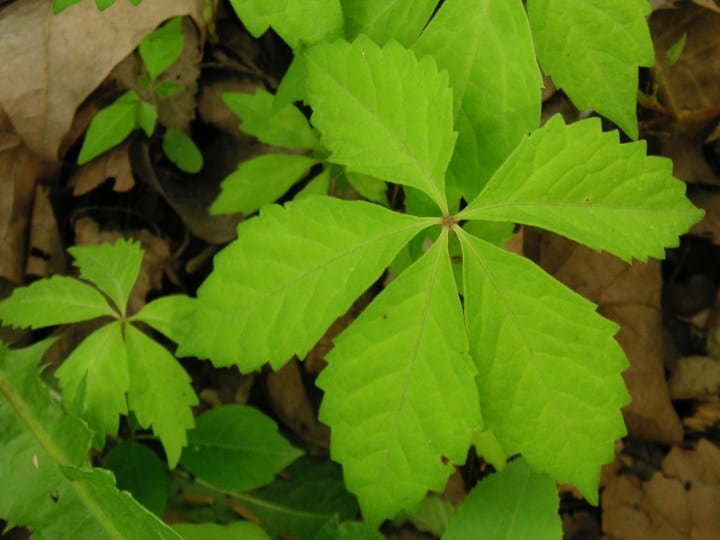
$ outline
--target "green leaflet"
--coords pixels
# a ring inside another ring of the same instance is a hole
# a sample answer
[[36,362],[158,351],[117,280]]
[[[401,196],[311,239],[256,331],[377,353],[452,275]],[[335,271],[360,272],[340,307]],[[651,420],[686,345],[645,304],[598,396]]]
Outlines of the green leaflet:
[[[119,493],[107,475],[102,475],[105,492],[100,497],[86,481],[69,481],[64,472],[70,466],[89,467],[88,451],[90,446],[90,435],[84,423],[75,417],[66,415],[58,404],[52,400],[49,389],[41,383],[39,362],[51,342],[43,341],[21,350],[10,350],[0,342],[0,469],[3,473],[4,486],[13,488],[0,490],[0,513],[11,528],[16,524],[29,527],[36,536],[48,539],[75,538],[180,538],[128,496]],[[84,535],[73,534],[81,524]],[[118,498],[123,503],[122,513],[118,511]]]
[[623,352],[613,337],[618,327],[595,312],[595,305],[576,294],[529,261],[471,236],[458,228],[463,254],[465,317],[471,352],[480,374],[477,380],[484,421],[508,455],[520,452],[536,470],[547,472],[557,481],[573,483],[593,503],[597,503],[597,489],[601,465],[613,461],[615,440],[626,434],[620,410],[629,400],[621,374],[628,365]]
[[10,297],[0,301],[0,318],[4,323],[19,327],[39,328],[82,321],[104,316],[115,316],[115,313],[101,293],[89,285],[70,277],[56,275],[46,279],[39,280],[25,287],[16,288]]
[[113,301],[119,313],[124,316],[131,291],[137,279],[143,258],[143,252],[138,242],[123,239],[119,239],[113,244],[105,243],[95,246],[75,246],[68,248],[68,252],[75,258],[74,265],[79,269],[80,277],[93,283]]
[[114,473],[118,489],[130,492],[135,500],[159,517],[161,517],[166,506],[168,494],[168,475],[165,463],[161,461],[156,452],[144,445],[133,440],[121,441],[103,456],[102,467]]
[[127,390],[127,399],[129,407],[135,414],[140,425],[145,428],[152,426],[152,430],[160,439],[167,457],[168,466],[172,468],[178,463],[183,447],[187,444],[186,430],[193,427],[194,421],[191,407],[197,405],[198,401],[190,383],[190,378],[174,357],[162,346],[131,325],[126,325],[125,330],[125,344],[127,351],[127,363],[129,374],[129,386]]
[[95,331],[83,340],[69,355],[55,373],[60,382],[63,395],[63,403],[68,411],[86,420],[91,428],[96,431],[94,442],[99,449],[103,446],[106,433],[116,435],[118,428],[118,414],[128,414],[125,394],[129,386],[128,367],[122,333],[122,325],[118,322],[112,322]]
[[392,42],[381,48],[363,35],[352,43],[340,42],[318,45],[307,52],[307,98],[313,109],[312,122],[322,133],[322,140],[331,153],[328,160],[345,166],[349,170],[423,190],[446,214],[448,207],[444,191],[445,172],[451,157],[455,140],[452,122],[452,99],[446,74],[439,71],[430,56],[418,61],[413,53]]
[[281,206],[274,205],[263,208],[259,217],[241,223],[238,229],[238,238],[215,257],[213,272],[198,290],[198,300],[191,331],[181,343],[177,354],[210,358],[216,366],[237,365],[246,373],[268,362],[277,369],[293,356],[304,357],[334,320],[345,312],[356,298],[375,281],[405,243],[435,220],[397,214],[376,205],[358,201],[344,201],[327,197],[310,196]]
[[141,101],[136,92],[130,90],[118,98],[114,103],[98,112],[93,118],[89,126],[78,157],[78,164],[83,165],[123,141],[137,126],[137,115]]
[[184,43],[184,36],[182,26],[182,17],[177,16],[171,19],[143,38],[138,47],[139,53],[151,79],[154,81],[178,59],[183,51]]
[[528,14],[540,63],[546,73],[551,76],[555,84],[564,90],[580,110],[590,107],[613,121],[634,140],[638,137],[636,102],[639,66],[653,66],[655,62],[654,50],[645,16],[652,10],[647,0],[528,0]]
[[182,131],[175,129],[168,129],[163,136],[162,147],[165,154],[179,169],[185,172],[193,174],[200,172],[203,166],[203,158],[202,154],[191,138]]
[[278,431],[278,426],[273,420],[254,408],[243,405],[226,405],[210,409],[197,418],[196,427],[188,433],[189,445],[183,452],[181,460],[182,466],[204,481],[219,489],[242,492],[270,484],[277,473],[302,455],[303,451],[291,445]]
[[409,48],[415,41],[428,21],[438,3],[436,0],[341,0],[345,19],[346,38],[351,40],[364,33],[377,43],[384,44],[392,39]]
[[255,94],[236,92],[223,94],[222,98],[225,103],[241,120],[240,128],[244,132],[255,136],[262,142],[276,146],[297,149],[315,149],[318,145],[318,136],[308,123],[307,119],[297,107],[288,104],[278,110],[274,107],[275,97],[263,89],[257,88]]
[[285,154],[264,154],[240,163],[236,170],[223,180],[221,193],[209,209],[212,214],[222,214],[242,212],[245,216],[254,213],[261,207],[276,201],[307,173],[317,160],[303,155]]
[[550,476],[533,472],[523,459],[518,458],[506,466],[504,470],[483,479],[464,500],[450,520],[442,540],[466,540],[477,536],[478,531],[482,531],[483,538],[510,540],[556,540],[563,537],[562,524],[558,511],[559,498],[555,483]]
[[190,325],[189,319],[194,310],[196,300],[185,295],[168,295],[155,299],[144,306],[129,320],[145,322],[177,344],[187,333]]
[[244,25],[254,37],[259,37],[271,26],[284,41],[293,49],[297,49],[304,45],[312,45],[321,41],[343,36],[343,15],[339,0],[230,0],[233,9]]
[[441,491],[454,468],[449,463],[464,463],[472,431],[482,427],[474,379],[476,371],[470,359],[462,319],[462,312],[447,252],[447,232],[446,228],[431,249],[387,287],[343,334],[335,340],[335,347],[328,356],[328,365],[316,382],[325,392],[320,414],[321,420],[333,428],[332,457],[343,464],[346,486],[358,496],[365,520],[370,526],[377,526],[384,518],[393,517],[403,508],[414,508],[424,498],[428,489]]
[[672,176],[672,163],[667,159],[645,155],[645,142],[618,144],[618,132],[601,133],[599,118],[593,118],[566,126],[560,116],[555,116],[544,126],[525,138],[495,174],[482,193],[457,215],[457,219],[471,219],[518,222],[551,230],[597,250],[605,250],[627,261],[633,257],[645,261],[648,256],[664,258],[664,248],[677,245],[678,237],[689,229],[703,214],[684,197],[685,185]]
[[457,180],[466,200],[473,198],[516,146],[523,135],[539,126],[542,84],[526,14],[521,0],[446,0],[412,49],[420,56],[430,55],[435,58],[440,68],[448,70],[454,98],[453,109],[458,138],[450,166],[451,173]]

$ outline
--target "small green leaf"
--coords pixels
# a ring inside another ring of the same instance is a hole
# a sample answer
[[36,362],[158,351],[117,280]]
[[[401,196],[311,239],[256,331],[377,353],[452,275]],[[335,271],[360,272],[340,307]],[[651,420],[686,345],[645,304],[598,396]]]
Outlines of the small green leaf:
[[314,540],[384,540],[386,537],[377,530],[369,527],[363,523],[359,522],[353,522],[349,521],[341,523],[329,522],[320,530]]
[[168,487],[168,475],[164,464],[153,451],[146,446],[131,440],[122,442],[110,450],[103,458],[103,467],[113,472],[116,479],[118,489],[129,491],[136,500],[157,516],[161,516],[167,503]]
[[475,238],[458,228],[463,254],[465,316],[471,351],[480,375],[477,380],[484,421],[508,456],[520,452],[535,470],[547,472],[559,483],[572,483],[593,503],[597,503],[597,489],[601,466],[614,459],[614,442],[626,433],[620,409],[630,401],[621,374],[628,364],[621,348],[613,338],[618,326],[596,314],[595,305],[573,292],[528,260]]
[[388,206],[387,185],[385,181],[367,175],[347,172],[346,175],[347,180],[357,192],[369,201],[380,203],[384,206]]
[[[0,453],[0,469],[6,489],[0,490],[0,514],[7,522],[8,530],[16,525],[28,527],[36,538],[128,538],[178,539],[179,537],[141,506],[115,488],[109,475],[87,471],[93,480],[73,481],[67,479],[68,467],[89,467],[90,434],[85,424],[75,417],[66,415],[59,404],[54,401],[48,388],[41,383],[40,361],[51,341],[46,340],[23,349],[10,350],[0,341],[0,441],[3,449]],[[98,482],[102,487],[101,493],[92,485]],[[76,474],[72,478],[80,480],[80,476]]]
[[155,86],[155,91],[159,96],[163,98],[167,98],[171,97],[177,93],[185,88],[182,84],[169,80],[160,83]]
[[116,0],[95,0],[96,5],[98,9],[102,11],[108,8],[114,4]]
[[157,120],[158,114],[156,107],[145,101],[141,101],[137,110],[137,125],[145,132],[148,137],[152,136],[154,132]]
[[211,359],[216,366],[238,365],[243,372],[250,372],[268,362],[277,370],[294,355],[303,358],[334,320],[347,311],[354,300],[375,281],[405,243],[430,224],[428,220],[395,213],[371,203],[310,196],[281,206],[265,206],[257,218],[244,221],[238,228],[238,239],[215,256],[213,272],[198,290],[198,301],[190,334],[180,345],[178,354]]
[[261,207],[276,201],[307,173],[317,160],[303,155],[283,154],[264,154],[242,162],[236,170],[223,180],[221,185],[222,191],[210,208],[210,214],[228,214],[241,212],[245,215],[253,214]]
[[388,181],[414,187],[424,192],[446,213],[448,208],[444,192],[445,172],[451,157],[455,140],[452,121],[452,98],[446,74],[440,72],[430,56],[418,61],[413,53],[392,41],[382,49],[362,35],[354,43],[339,42],[318,45],[306,53],[308,74],[307,97],[313,109],[312,121],[322,132],[324,145],[332,152],[328,160],[346,166],[349,171],[367,174]]
[[686,44],[687,38],[687,33],[685,32],[678,41],[673,44],[666,52],[666,57],[667,67],[669,67],[676,63],[683,51]]
[[311,180],[295,195],[294,199],[298,200],[305,197],[316,195],[327,195],[330,188],[330,172],[328,167],[325,168]]
[[357,502],[353,496],[347,492],[344,486],[341,469],[337,464],[327,459],[320,459],[309,456],[302,456],[286,469],[287,477],[277,477],[271,484],[247,494],[240,494],[239,500],[251,513],[259,518],[265,530],[274,538],[289,538],[312,539],[325,523],[334,518],[341,520],[353,519],[357,513]]
[[230,0],[233,9],[248,31],[256,38],[261,36],[271,26],[282,39],[293,49],[297,49],[304,45],[311,45],[321,41],[343,36],[343,15],[339,0]]
[[193,174],[197,173],[203,168],[203,158],[202,154],[192,139],[182,131],[170,128],[166,131],[163,137],[162,149],[165,154],[179,169],[185,172]]
[[190,327],[190,318],[195,308],[196,300],[185,295],[167,295],[153,300],[142,307],[140,311],[130,318],[131,321],[142,321],[157,330],[176,343],[186,337]]
[[93,444],[102,448],[106,434],[115,435],[118,429],[119,414],[127,414],[127,405],[125,395],[129,386],[128,366],[122,334],[122,325],[117,321],[104,326],[90,334],[74,349],[55,373],[61,384],[64,406],[68,411],[86,420],[89,426],[96,431]]
[[412,49],[420,56],[429,55],[435,58],[440,68],[448,71],[454,99],[453,109],[458,138],[450,166],[452,176],[458,183],[463,196],[468,200],[476,196],[495,171],[518,144],[523,135],[539,126],[542,82],[524,6],[520,0],[446,0]]
[[358,496],[365,522],[376,527],[385,518],[393,518],[402,508],[414,509],[425,496],[428,489],[442,491],[455,463],[464,463],[472,432],[482,426],[474,377],[477,373],[469,355],[461,308],[447,252],[447,232],[446,228],[431,249],[388,286],[335,342],[335,347],[328,356],[328,365],[315,382],[325,392],[319,418],[332,428],[331,456],[342,464],[347,487]]
[[242,492],[271,483],[275,475],[304,453],[300,450],[294,447],[278,433],[277,425],[273,420],[254,408],[242,405],[225,405],[208,410],[197,418],[195,428],[188,433],[188,447],[183,451],[180,463],[185,468],[204,481],[220,489]]
[[83,0],[53,0],[53,4],[52,9],[53,15],[57,15],[69,7]]
[[600,119],[592,118],[566,126],[559,115],[524,140],[495,174],[482,193],[457,215],[457,219],[472,219],[517,222],[551,230],[597,250],[605,250],[627,261],[634,257],[643,261],[649,257],[664,258],[664,248],[677,245],[679,235],[683,234],[704,214],[685,199],[685,184],[672,177],[672,161],[660,157],[646,156],[644,141],[619,145],[617,131],[602,133]]
[[131,90],[125,93],[112,104],[98,112],[93,118],[88,128],[82,147],[78,156],[78,164],[83,165],[106,151],[122,142],[137,126],[137,112],[141,102],[138,94]]
[[581,110],[590,107],[614,122],[634,140],[638,137],[636,110],[639,66],[652,67],[655,62],[654,50],[646,18],[651,9],[648,0],[528,0],[528,14],[539,60],[544,72],[552,77],[554,83],[565,91],[576,106]]
[[120,313],[124,316],[131,291],[137,279],[143,259],[143,251],[138,242],[121,238],[113,244],[105,243],[98,245],[72,246],[68,250],[75,260],[75,266],[79,269],[80,277],[93,283],[111,299]]
[[274,96],[261,88],[257,88],[255,94],[236,92],[223,94],[222,98],[225,103],[241,120],[240,128],[244,132],[254,136],[264,143],[287,148],[312,150],[317,147],[319,142],[318,136],[299,109],[293,105],[289,104],[277,109],[274,105]]
[[366,34],[374,41],[382,45],[393,39],[406,47],[411,46],[420,34],[430,18],[438,4],[437,0],[341,0],[345,17],[346,38],[354,39],[361,34]]
[[158,436],[166,453],[168,465],[171,469],[177,464],[183,447],[187,444],[186,431],[195,425],[191,409],[198,401],[190,383],[190,378],[174,357],[162,346],[131,325],[126,325],[125,334],[127,353],[127,362],[130,380],[127,396],[129,407],[134,413],[140,425],[145,428],[152,427],[153,432]]
[[562,524],[558,511],[559,498],[555,483],[549,475],[535,473],[522,459],[516,459],[502,471],[485,478],[467,496],[449,522],[442,540],[466,540],[477,536],[478,531],[482,531],[483,538],[491,539],[520,540],[557,540],[563,537]]
[[5,324],[21,327],[39,328],[82,321],[104,316],[117,317],[117,313],[111,308],[107,301],[97,289],[74,278],[56,275],[49,278],[39,280],[27,286],[16,288],[10,297],[0,301],[0,318]]
[[154,31],[143,38],[139,45],[139,53],[152,81],[154,81],[180,57],[184,46],[184,36],[182,26],[182,17],[177,16],[169,20]]
[[272,540],[260,526],[247,521],[237,521],[225,525],[221,525],[214,523],[202,523],[198,524],[184,523],[178,523],[172,525],[173,529],[181,535],[186,540]]

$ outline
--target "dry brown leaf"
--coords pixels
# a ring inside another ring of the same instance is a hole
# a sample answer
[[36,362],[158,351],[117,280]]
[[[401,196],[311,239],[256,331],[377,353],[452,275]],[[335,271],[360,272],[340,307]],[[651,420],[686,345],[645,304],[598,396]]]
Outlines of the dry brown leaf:
[[697,5],[715,12],[720,14],[720,7],[716,4],[714,0],[692,0]]
[[645,483],[635,476],[621,475],[611,480],[602,495],[603,517],[603,529],[608,539],[629,540],[700,540],[720,538],[720,513],[718,509],[720,502],[720,449],[703,438],[694,450],[684,450],[677,447],[673,448],[663,462],[661,471],[657,472]]
[[539,251],[540,265],[570,288],[599,305],[599,313],[619,324],[621,328],[616,337],[630,361],[630,367],[623,375],[633,401],[622,411],[630,434],[638,438],[671,444],[679,443],[683,435],[682,426],[672,406],[664,376],[660,298],[661,286],[660,266],[658,261],[652,260],[646,264],[635,262],[631,266],[606,253],[598,253],[552,233],[542,233]]
[[316,451],[328,451],[330,433],[328,427],[318,422],[304,386],[298,365],[296,360],[292,360],[277,371],[268,373],[266,380],[267,391],[273,410],[277,416],[286,426],[300,437],[312,449]]
[[[680,40],[683,34],[687,34],[686,44],[677,62],[668,68],[661,83],[659,97],[664,106],[677,113],[688,111],[701,112],[720,105],[720,34],[717,30],[720,26],[720,14],[687,2],[680,5],[677,10],[659,10],[653,13],[649,20],[655,46],[657,66],[664,65],[667,50]],[[657,137],[655,151],[672,159],[674,163],[674,175],[688,182],[718,184],[717,176],[708,163],[702,151],[703,145],[717,123],[712,119],[704,119],[704,114],[697,114],[698,118],[692,121],[678,121],[670,128],[671,132]]]
[[705,214],[701,220],[692,227],[690,234],[707,238],[711,240],[713,244],[720,245],[720,194],[714,191],[702,190],[697,190],[688,194],[690,199],[694,205],[701,209],[705,210]]
[[26,258],[28,251],[28,227],[31,217],[35,187],[39,179],[51,176],[56,168],[43,162],[30,152],[17,135],[12,132],[9,120],[0,109],[0,276],[16,284],[22,283],[25,275]]
[[704,399],[718,396],[720,392],[720,360],[704,356],[690,356],[679,358],[674,372],[669,381],[670,394],[672,399]]
[[26,267],[26,274],[43,278],[58,273],[64,273],[67,267],[64,247],[47,188],[43,186],[36,186],[30,232],[29,250]]
[[120,1],[104,11],[98,10],[93,2],[79,2],[55,17],[51,11],[51,3],[46,0],[25,0],[11,4],[0,13],[0,48],[3,52],[3,61],[0,65],[0,107],[4,108],[17,132],[30,149],[46,160],[57,161],[60,143],[71,126],[75,111],[82,102],[108,75],[118,63],[135,49],[142,38],[166,19],[179,15],[191,15],[199,27],[203,28],[202,9],[206,3],[202,0],[153,0],[134,6],[128,2]]
[[91,191],[109,179],[114,179],[113,189],[117,192],[127,192],[135,185],[129,157],[129,145],[127,141],[109,150],[87,164],[78,168],[70,178],[68,185],[73,188],[73,195],[79,196]]

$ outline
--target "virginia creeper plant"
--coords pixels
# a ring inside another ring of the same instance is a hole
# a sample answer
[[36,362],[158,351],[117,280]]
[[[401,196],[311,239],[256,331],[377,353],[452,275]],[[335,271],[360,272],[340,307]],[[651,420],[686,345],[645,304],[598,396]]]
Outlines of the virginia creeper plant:
[[[596,306],[566,288],[531,262],[498,246],[516,224],[543,228],[628,261],[659,257],[703,214],[688,202],[668,160],[647,155],[644,142],[621,143],[617,131],[603,132],[598,117],[568,124],[557,115],[540,126],[540,66],[580,109],[591,108],[612,121],[632,140],[637,139],[636,102],[637,68],[655,63],[645,17],[650,8],[645,0],[446,0],[435,14],[435,0],[325,0],[229,0],[239,18],[255,37],[272,27],[296,55],[276,94],[225,95],[226,104],[240,116],[242,129],[264,141],[292,152],[263,155],[244,163],[226,180],[213,212],[260,213],[240,224],[237,239],[216,255],[212,272],[199,289],[196,301],[160,298],[130,317],[122,310],[137,272],[117,258],[114,270],[121,282],[102,276],[86,248],[73,248],[82,280],[54,277],[18,290],[0,305],[0,317],[10,324],[39,327],[110,315],[112,320],[84,341],[58,371],[68,423],[84,417],[99,446],[105,433],[116,434],[118,415],[133,410],[141,426],[151,426],[164,445],[169,466],[177,463],[219,488],[240,491],[259,487],[300,454],[280,438],[270,437],[282,458],[264,465],[258,478],[232,457],[212,455],[227,415],[241,423],[256,414],[244,409],[218,410],[187,435],[191,442],[182,452],[191,399],[160,398],[147,413],[133,385],[157,383],[158,371],[133,369],[132,353],[157,355],[180,382],[184,374],[171,355],[134,325],[140,321],[156,328],[179,344],[177,355],[199,357],[249,373],[267,364],[277,370],[295,355],[302,359],[335,320],[392,265],[395,276],[338,339],[317,384],[325,391],[319,418],[332,428],[331,456],[342,465],[346,487],[357,496],[367,528],[357,531],[351,523],[323,528],[318,538],[340,537],[343,529],[375,539],[377,525],[423,503],[428,491],[440,491],[471,446],[499,470],[475,487],[446,525],[443,539],[471,538],[481,529],[491,538],[561,538],[555,483],[571,483],[596,504],[600,467],[613,459],[613,442],[626,434],[620,410],[629,400],[621,375],[628,362],[614,337],[618,327],[595,312]],[[40,396],[37,363],[43,344],[23,351],[0,350],[0,359],[16,355],[30,360],[2,364],[3,415],[18,411],[9,388],[25,388]],[[54,455],[62,481],[84,489],[98,473],[76,449],[72,459]],[[372,203],[321,196],[338,171]],[[323,170],[295,200],[281,206],[272,204],[316,164]],[[383,191],[387,183],[403,186],[406,213],[389,210]],[[109,344],[114,363],[93,348],[93,359],[80,353],[91,338]],[[74,298],[84,299],[69,316],[53,317],[53,303],[65,306]],[[0,497],[0,510],[18,524],[30,521]],[[33,429],[20,429],[17,438],[34,451]],[[274,433],[275,427],[255,418],[252,431]],[[293,102],[300,99],[313,110],[309,122]],[[124,383],[105,400],[107,380]],[[162,525],[148,517],[148,530]],[[218,470],[224,460],[236,466]]]
[[[181,17],[174,17],[144,38],[138,48],[140,57],[147,73],[141,77],[140,84],[150,98],[144,100],[135,90],[128,90],[110,105],[104,108],[93,117],[78,156],[78,164],[84,164],[122,142],[136,129],[141,128],[149,138],[154,135],[158,118],[157,101],[171,97],[183,88],[181,84],[171,80],[160,80],[163,74],[181,55],[184,45],[184,39]],[[189,173],[197,173],[202,169],[203,161],[202,154],[189,136],[179,129],[166,128],[162,136],[162,146],[164,154],[180,169]]]

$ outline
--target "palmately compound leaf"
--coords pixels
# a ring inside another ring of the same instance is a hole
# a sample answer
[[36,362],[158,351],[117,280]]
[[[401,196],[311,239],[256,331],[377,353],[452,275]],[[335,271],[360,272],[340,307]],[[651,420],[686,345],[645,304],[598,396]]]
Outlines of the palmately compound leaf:
[[387,287],[348,329],[335,340],[335,347],[328,357],[328,365],[316,382],[325,392],[320,414],[321,420],[332,427],[331,453],[334,460],[342,463],[347,487],[358,496],[365,521],[375,527],[385,518],[393,517],[402,509],[416,507],[429,490],[442,491],[455,463],[464,463],[473,430],[482,427],[474,376],[476,372],[469,354],[460,305],[447,251],[447,234],[445,230],[432,248]]
[[312,122],[322,132],[322,139],[332,155],[327,160],[346,166],[349,171],[367,174],[388,181],[413,187],[424,192],[446,213],[448,208],[444,191],[445,173],[453,151],[455,136],[453,130],[452,97],[446,73],[440,72],[431,56],[418,61],[412,52],[392,41],[382,48],[365,36],[361,36],[352,43],[342,42],[324,43],[309,50],[306,55],[307,75],[307,98],[313,109]]
[[639,66],[653,66],[655,62],[654,49],[645,17],[652,10],[648,0],[528,0],[528,13],[539,61],[546,74],[550,75],[556,85],[564,90],[580,110],[590,107],[614,122],[633,139],[637,138],[636,102]]
[[177,16],[171,19],[143,38],[139,45],[138,49],[142,60],[150,76],[153,81],[173,64],[180,56],[183,50],[184,44],[184,36],[182,26],[182,17]]
[[561,520],[557,510],[560,501],[555,483],[549,475],[535,473],[522,458],[518,458],[505,467],[503,471],[491,475],[481,480],[463,501],[455,514],[451,517],[442,540],[465,540],[476,537],[480,530],[484,538],[510,540],[556,540],[563,537]]
[[348,310],[354,300],[376,280],[406,242],[436,220],[398,214],[376,205],[359,201],[346,201],[326,197],[310,196],[281,206],[266,206],[258,217],[244,222],[238,228],[238,238],[215,257],[213,272],[198,290],[198,301],[190,333],[180,344],[178,355],[190,355],[211,359],[216,366],[238,365],[243,372],[255,370],[267,362],[277,369],[294,355],[303,358],[334,320]]
[[67,249],[75,260],[75,266],[79,269],[80,277],[93,283],[113,301],[119,313],[125,315],[129,297],[139,273],[143,258],[143,251],[138,242],[119,238],[114,244],[105,243],[98,245],[74,246]]
[[393,39],[408,48],[413,44],[427,23],[438,4],[436,0],[341,0],[345,19],[346,37],[351,40],[362,34],[368,35],[373,41],[382,45]]
[[197,418],[196,427],[188,435],[188,447],[183,451],[181,461],[182,466],[204,481],[220,489],[241,492],[249,490],[271,483],[275,475],[303,454],[279,434],[277,425],[273,420],[256,409],[245,405],[225,405],[208,410]]
[[16,288],[10,296],[0,302],[0,319],[8,326],[39,328],[82,321],[104,316],[113,316],[117,315],[100,292],[93,287],[74,278],[56,275],[46,279],[41,279],[25,287]]
[[185,338],[190,327],[190,318],[195,308],[196,299],[183,295],[167,295],[153,300],[145,305],[135,315],[130,318],[131,321],[142,321],[157,330],[176,343]]
[[343,36],[343,16],[340,0],[230,0],[231,5],[243,24],[254,37],[259,37],[271,26],[282,39],[293,49],[297,49],[304,45],[312,45],[321,41]]
[[78,164],[83,165],[106,151],[122,142],[137,126],[137,112],[141,102],[137,93],[130,90],[117,99],[114,103],[98,112],[93,118],[89,126],[78,157]]
[[240,129],[244,132],[254,136],[264,143],[286,148],[311,150],[317,147],[319,141],[317,133],[311,128],[306,118],[296,106],[289,104],[275,111],[274,96],[259,87],[254,94],[238,92],[226,93],[222,95],[223,102],[241,119]]
[[559,115],[524,140],[494,175],[482,193],[458,214],[456,218],[515,222],[541,227],[558,233],[597,250],[605,250],[627,261],[634,257],[645,262],[648,256],[664,259],[664,248],[677,245],[679,235],[683,234],[704,214],[685,198],[685,185],[673,177],[671,160],[646,155],[644,141],[620,145],[617,131],[602,133],[599,119],[593,118],[566,126]]
[[96,431],[95,443],[101,448],[106,433],[114,436],[118,431],[119,414],[127,414],[127,404],[125,396],[129,386],[128,368],[121,322],[112,322],[91,333],[74,349],[55,373],[60,382],[65,408],[72,413],[85,419],[91,428]]
[[183,448],[187,443],[186,431],[195,425],[191,407],[199,403],[190,383],[190,377],[173,356],[162,346],[131,325],[126,325],[125,330],[125,341],[127,349],[127,363],[130,381],[127,396],[128,404],[142,427],[147,428],[152,427],[153,432],[159,437],[165,451],[169,467],[173,468],[178,462]]
[[453,90],[455,126],[459,133],[450,167],[451,176],[458,184],[467,201],[474,197],[520,141],[523,135],[539,126],[542,82],[524,6],[521,0],[446,0],[412,49],[421,57],[426,54],[433,56],[441,69],[447,69]]
[[613,337],[618,327],[595,312],[595,305],[570,290],[528,260],[473,237],[458,229],[463,255],[465,314],[471,353],[481,375],[477,378],[480,400],[486,427],[492,430],[508,456],[520,452],[535,470],[548,472],[559,483],[572,483],[593,503],[597,503],[597,489],[601,466],[614,459],[614,442],[626,433],[620,409],[630,401],[620,373],[628,366],[623,351]]
[[[44,341],[23,349],[10,350],[0,342],[0,463],[5,489],[0,490],[0,513],[7,522],[7,529],[17,525],[26,526],[39,538],[128,538],[179,538],[169,528],[126,495],[122,495],[113,485],[110,477],[103,475],[104,491],[101,497],[84,481],[70,481],[63,472],[69,467],[89,467],[90,434],[85,424],[75,417],[66,415],[59,404],[52,399],[49,389],[41,383],[39,363],[50,342]],[[123,507],[120,512],[117,503],[118,498],[122,499]]]
[[303,155],[279,154],[264,154],[240,163],[236,170],[223,180],[221,185],[222,191],[210,208],[210,214],[242,213],[246,215],[254,213],[261,207],[276,201],[304,176],[318,160]]

